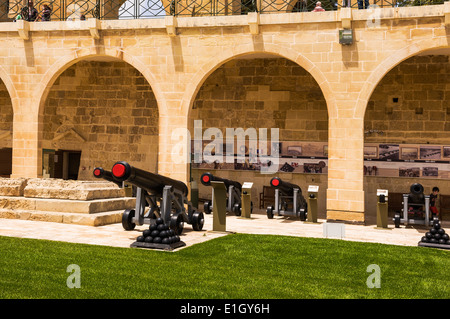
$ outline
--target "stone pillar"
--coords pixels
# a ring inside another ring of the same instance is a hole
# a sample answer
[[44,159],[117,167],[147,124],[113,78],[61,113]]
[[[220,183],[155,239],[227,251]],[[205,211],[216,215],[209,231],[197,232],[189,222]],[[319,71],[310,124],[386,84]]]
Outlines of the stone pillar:
[[159,125],[159,145],[158,168],[158,173],[184,182],[189,186],[189,174],[188,165],[190,157],[189,141],[191,137],[188,128],[188,117],[181,108],[184,91],[182,89],[181,92],[164,92],[159,99],[159,110],[160,114]]
[[23,99],[18,102],[19,107],[17,109],[14,114],[13,135],[12,148],[13,146],[12,167],[12,173],[11,178],[26,177],[31,178],[42,177],[42,157],[39,139],[39,131],[43,128],[39,125],[38,112],[33,112],[33,109],[27,99]]
[[363,179],[363,168],[364,162],[363,155],[364,135],[363,130],[364,118],[340,118],[329,118],[329,139],[328,143],[329,159],[327,199],[327,220],[338,220],[359,223],[364,223],[364,202]]

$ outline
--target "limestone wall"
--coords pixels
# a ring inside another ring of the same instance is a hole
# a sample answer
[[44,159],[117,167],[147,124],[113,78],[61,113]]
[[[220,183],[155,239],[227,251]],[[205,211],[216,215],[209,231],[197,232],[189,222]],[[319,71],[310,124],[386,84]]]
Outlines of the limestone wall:
[[91,61],[77,63],[63,72],[52,86],[45,103],[44,116],[43,148],[51,149],[82,150],[79,174],[81,180],[92,179],[92,169],[100,165],[109,171],[115,162],[121,160],[128,161],[134,165],[153,171],[157,171],[158,131],[158,113],[157,104],[151,88],[143,76],[135,69],[123,62],[95,62]]
[[328,116],[326,103],[321,90],[317,83],[311,75],[296,63],[286,59],[266,58],[268,59],[236,59],[226,63],[209,76],[199,91],[193,105],[190,115],[190,126],[196,118],[203,120],[203,130],[213,126],[225,132],[227,128],[268,128],[280,128],[280,141],[317,141],[326,142],[328,137]]
[[365,142],[415,143],[446,144],[450,143],[450,88],[448,84],[448,79],[450,75],[449,55],[427,55],[413,57],[403,62],[394,68],[382,79],[369,100],[365,116],[364,131],[374,130],[383,132],[383,134],[375,133],[365,135]]

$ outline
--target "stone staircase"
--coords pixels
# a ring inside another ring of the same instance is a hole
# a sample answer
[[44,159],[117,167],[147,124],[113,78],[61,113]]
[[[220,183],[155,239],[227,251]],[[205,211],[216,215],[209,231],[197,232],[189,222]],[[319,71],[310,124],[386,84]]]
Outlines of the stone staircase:
[[78,181],[55,179],[32,179],[20,178],[14,179],[0,178],[0,218],[21,219],[85,225],[98,226],[121,222],[122,213],[125,209],[135,207],[135,198],[125,197],[125,192],[115,184],[107,181]]

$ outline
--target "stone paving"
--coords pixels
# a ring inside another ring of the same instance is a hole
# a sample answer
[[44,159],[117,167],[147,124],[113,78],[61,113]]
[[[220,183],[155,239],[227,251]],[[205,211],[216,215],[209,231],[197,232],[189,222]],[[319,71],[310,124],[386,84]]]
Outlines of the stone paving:
[[[132,231],[125,231],[120,223],[95,227],[91,226],[13,219],[0,219],[0,236],[5,236],[53,240],[59,241],[119,247],[129,247],[148,225],[138,226]],[[239,233],[285,235],[290,236],[324,238],[324,224],[326,220],[319,219],[317,224],[312,224],[300,221],[299,219],[281,216],[275,216],[270,220],[263,214],[254,213],[250,219],[227,215],[226,221],[226,232],[212,232],[212,214],[205,216],[205,222],[202,232],[192,231],[191,225],[186,224],[180,239],[186,243],[186,247],[235,232]],[[378,229],[373,225],[357,225],[345,224],[345,235],[343,240],[359,241],[409,246],[416,246],[422,237],[428,229],[422,226],[412,226],[396,228],[390,224],[388,229]]]

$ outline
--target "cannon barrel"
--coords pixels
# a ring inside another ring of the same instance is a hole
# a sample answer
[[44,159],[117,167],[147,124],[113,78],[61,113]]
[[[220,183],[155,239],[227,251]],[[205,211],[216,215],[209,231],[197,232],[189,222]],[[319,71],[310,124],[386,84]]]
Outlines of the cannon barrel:
[[413,183],[410,188],[410,192],[408,196],[408,203],[419,204],[424,204],[425,197],[424,196],[424,189],[422,185],[418,183]]
[[166,185],[170,185],[175,189],[181,192],[184,196],[188,196],[188,188],[185,183],[181,181],[172,179],[168,177],[146,171],[132,166],[128,163],[124,161],[119,161],[114,164],[111,171],[114,178],[118,181],[126,181],[140,188],[144,189],[150,193],[156,192],[162,194],[163,190]]
[[224,183],[227,189],[228,189],[230,185],[232,185],[236,188],[240,190],[242,189],[242,185],[238,182],[231,180],[222,178],[215,176],[208,172],[209,173],[206,173],[202,174],[201,179],[202,184],[206,186],[210,186],[212,181],[219,181]]
[[272,187],[277,188],[286,195],[291,196],[293,195],[293,189],[295,188],[299,189],[300,195],[301,193],[301,189],[298,185],[283,181],[278,177],[273,177],[270,182],[270,184]]
[[96,167],[93,171],[93,173],[94,177],[98,178],[102,178],[108,181],[112,182],[116,184],[120,187],[122,186],[122,183],[114,179],[114,178],[111,172],[109,171],[104,170],[102,167]]

